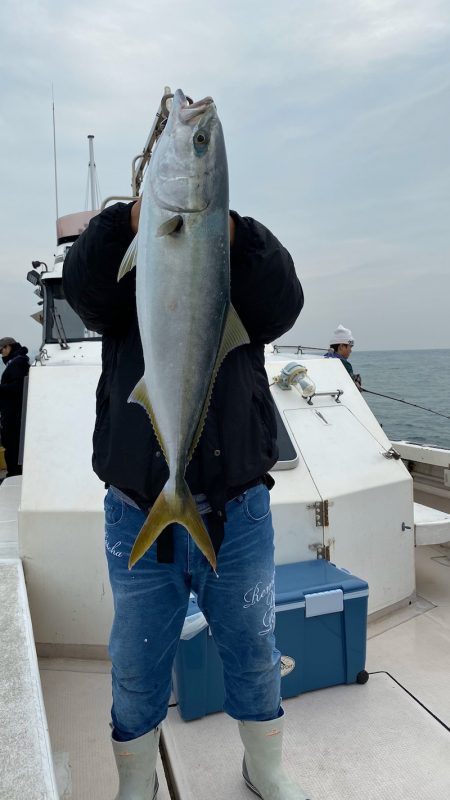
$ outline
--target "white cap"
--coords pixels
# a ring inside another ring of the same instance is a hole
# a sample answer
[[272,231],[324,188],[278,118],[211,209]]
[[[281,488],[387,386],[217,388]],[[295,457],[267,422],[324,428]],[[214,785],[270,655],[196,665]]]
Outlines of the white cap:
[[330,345],[339,344],[346,344],[353,345],[354,343],[353,336],[351,330],[346,328],[340,323],[337,328],[334,332],[330,340]]

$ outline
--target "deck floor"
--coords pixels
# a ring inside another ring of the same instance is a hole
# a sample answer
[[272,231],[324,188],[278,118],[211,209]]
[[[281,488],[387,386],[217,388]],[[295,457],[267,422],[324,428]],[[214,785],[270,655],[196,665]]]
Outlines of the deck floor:
[[[450,604],[450,550],[439,546],[416,549],[418,602],[369,625],[367,668],[372,674],[367,685],[334,687],[287,700],[285,751],[287,768],[311,794],[312,800],[448,800],[450,793]],[[40,659],[41,679],[61,796],[65,800],[113,800],[118,782],[109,741],[110,676],[108,662]],[[220,713],[189,724],[182,722],[176,709],[171,709],[164,727],[164,742],[173,773],[172,777],[179,800],[238,800],[252,797],[239,776],[242,753],[235,722]],[[167,785],[162,784],[158,800],[169,800]]]

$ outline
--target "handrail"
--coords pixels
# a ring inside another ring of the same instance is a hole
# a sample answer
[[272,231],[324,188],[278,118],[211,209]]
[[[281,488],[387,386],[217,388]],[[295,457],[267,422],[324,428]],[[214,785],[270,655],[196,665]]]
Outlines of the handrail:
[[138,196],[109,196],[102,201],[100,208],[100,212],[103,211],[106,206],[109,202],[116,201],[136,201],[138,198]]

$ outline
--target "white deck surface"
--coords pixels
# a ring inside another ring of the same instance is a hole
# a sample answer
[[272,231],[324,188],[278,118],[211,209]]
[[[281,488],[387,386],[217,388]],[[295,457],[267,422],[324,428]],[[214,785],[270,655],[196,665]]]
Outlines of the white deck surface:
[[46,717],[39,676],[39,672],[21,561],[17,559],[0,559],[0,674],[2,678],[0,684],[0,800],[57,800],[57,792]]
[[[419,601],[370,625],[367,668],[373,673],[365,686],[342,686],[311,693],[285,701],[286,729],[285,748],[287,769],[310,791],[313,800],[448,800],[450,792],[450,550],[436,546],[416,548]],[[105,662],[60,661],[41,659],[41,677],[53,748],[67,780],[64,800],[113,800],[117,785],[114,762],[110,747],[108,729],[110,698],[109,665]],[[235,723],[224,715],[212,715],[196,722],[183,723],[173,708],[164,726],[166,743],[180,800],[249,800],[253,796],[243,784],[240,774],[242,752]],[[159,800],[169,800],[168,788],[163,785],[158,796]]]
[[[50,731],[61,800],[114,800],[118,787],[116,768],[111,746],[109,729],[111,698],[110,662],[88,661],[73,659],[40,659],[41,680]],[[158,800],[170,800],[162,763],[158,765],[159,788]]]
[[[19,505],[22,481],[22,476],[16,476],[5,479],[1,485],[0,498],[0,558],[17,558],[18,553],[17,536],[18,521],[17,516],[17,510]],[[6,472],[1,472],[0,478],[5,476]]]
[[[284,706],[286,712],[285,759],[287,769],[310,794],[312,799],[355,800],[447,800],[450,783],[450,734],[408,696],[394,681],[384,674],[372,675],[366,686],[340,686],[285,701]],[[168,745],[177,768],[176,775],[183,800],[208,800],[213,795],[221,800],[230,797],[236,800],[251,800],[240,774],[242,750],[234,721],[222,715],[187,724],[181,721],[174,708],[170,713],[167,728]]]

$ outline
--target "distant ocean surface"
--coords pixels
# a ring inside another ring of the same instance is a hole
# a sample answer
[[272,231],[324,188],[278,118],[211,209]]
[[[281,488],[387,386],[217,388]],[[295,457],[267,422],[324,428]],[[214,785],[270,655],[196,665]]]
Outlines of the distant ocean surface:
[[[350,359],[355,373],[361,373],[363,387],[383,394],[390,395],[414,403],[450,416],[450,349],[439,349],[437,350],[415,350],[364,352],[354,351]],[[364,393],[363,396],[390,439],[403,439],[421,444],[425,443],[450,449],[450,420],[395,401]]]
[[[353,351],[351,361],[355,373],[361,373],[363,387],[381,393],[421,405],[450,417],[450,349],[432,350],[371,351],[363,352]],[[450,449],[450,420],[401,403],[364,393],[363,396],[390,439],[404,439],[412,442],[429,444]],[[4,366],[0,359],[0,376]]]

